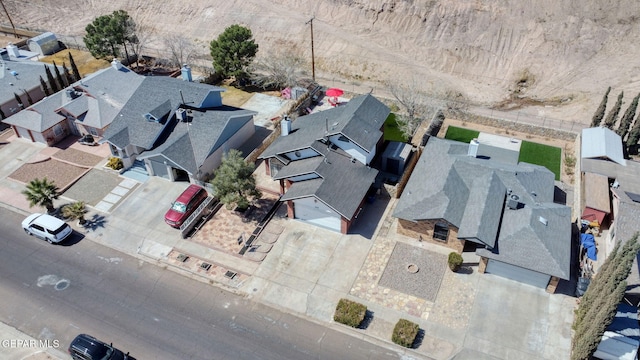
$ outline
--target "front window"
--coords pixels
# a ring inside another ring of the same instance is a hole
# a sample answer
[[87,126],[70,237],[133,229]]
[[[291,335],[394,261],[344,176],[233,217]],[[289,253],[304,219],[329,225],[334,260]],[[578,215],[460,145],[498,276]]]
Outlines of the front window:
[[442,241],[446,242],[447,241],[449,229],[448,224],[439,222],[435,224],[433,238]]
[[186,211],[186,204],[185,204],[178,202],[174,202],[171,209],[177,212],[181,213],[185,213]]

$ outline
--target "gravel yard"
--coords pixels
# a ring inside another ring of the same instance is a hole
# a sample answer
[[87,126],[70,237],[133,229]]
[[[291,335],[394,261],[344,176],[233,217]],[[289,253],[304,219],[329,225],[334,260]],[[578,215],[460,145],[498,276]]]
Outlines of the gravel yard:
[[92,169],[65,191],[63,195],[68,198],[78,201],[83,201],[88,205],[95,206],[119,184],[123,179],[114,173],[97,169]]
[[90,169],[75,166],[67,163],[52,159],[49,159],[41,162],[25,164],[9,175],[9,178],[26,184],[27,183],[36,178],[41,178],[45,177],[56,184],[61,191],[63,191]]
[[92,167],[100,163],[103,159],[102,157],[91,154],[84,151],[77,150],[72,148],[68,148],[57,152],[52,156],[52,158],[66,162],[72,163],[81,166]]
[[379,282],[379,285],[386,287],[433,302],[435,301],[441,284],[445,269],[447,268],[447,257],[443,255],[417,247],[398,242],[395,247]]

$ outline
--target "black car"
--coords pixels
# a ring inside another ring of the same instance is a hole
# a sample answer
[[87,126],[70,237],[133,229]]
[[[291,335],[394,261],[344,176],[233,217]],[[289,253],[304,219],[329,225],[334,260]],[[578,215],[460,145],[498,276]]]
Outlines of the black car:
[[68,351],[73,359],[80,360],[125,360],[129,359],[128,353],[126,354],[112,346],[112,344],[107,344],[87,334],[80,334],[74,339],[69,347]]

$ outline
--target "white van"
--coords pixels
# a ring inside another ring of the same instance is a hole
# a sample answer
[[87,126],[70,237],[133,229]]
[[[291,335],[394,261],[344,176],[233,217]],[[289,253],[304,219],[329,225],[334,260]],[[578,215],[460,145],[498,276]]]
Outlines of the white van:
[[34,236],[51,243],[60,243],[72,234],[72,230],[70,226],[62,220],[46,214],[34,213],[26,218],[22,223],[22,226],[26,234]]

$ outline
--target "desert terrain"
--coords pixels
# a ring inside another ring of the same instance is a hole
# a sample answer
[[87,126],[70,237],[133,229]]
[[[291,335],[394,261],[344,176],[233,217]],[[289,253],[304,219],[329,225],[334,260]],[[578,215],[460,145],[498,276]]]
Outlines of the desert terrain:
[[[138,24],[146,27],[149,35],[142,53],[154,56],[166,55],[164,40],[169,34],[181,34],[197,42],[202,64],[210,64],[208,44],[229,25],[241,24],[250,28],[259,46],[259,56],[265,56],[278,47],[298,49],[311,59],[311,41],[309,20],[313,18],[316,76],[322,85],[339,86],[354,92],[373,92],[376,96],[389,97],[387,81],[418,84],[422,91],[438,98],[446,94],[464,102],[485,107],[519,108],[533,115],[588,124],[608,85],[612,87],[609,106],[613,105],[618,92],[625,91],[625,107],[640,90],[639,64],[640,48],[638,44],[640,3],[636,0],[609,2],[593,0],[486,0],[386,0],[231,0],[157,1],[123,0],[100,1],[90,0],[3,0],[16,27],[37,30],[52,31],[72,47],[83,44],[84,27],[96,17],[120,9],[126,10]],[[5,13],[0,13],[0,23],[9,25]]]

